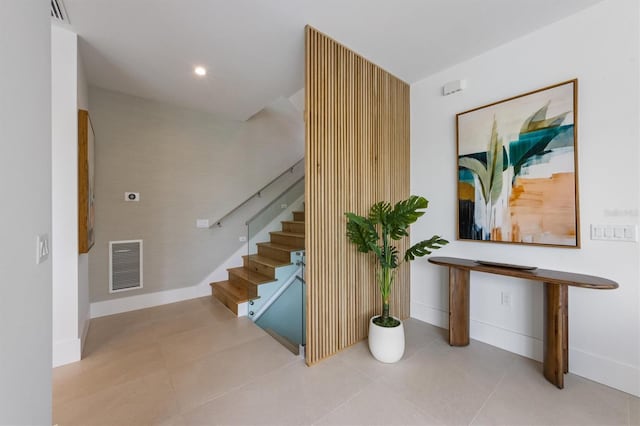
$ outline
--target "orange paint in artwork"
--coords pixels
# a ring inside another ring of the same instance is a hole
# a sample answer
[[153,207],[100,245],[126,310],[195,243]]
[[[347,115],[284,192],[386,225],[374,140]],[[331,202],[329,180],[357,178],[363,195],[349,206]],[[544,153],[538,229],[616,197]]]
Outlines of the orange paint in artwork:
[[491,231],[491,241],[504,241],[502,235],[502,229],[498,227],[494,227]]
[[458,188],[459,200],[466,200],[475,201],[475,190],[474,186],[464,182],[458,182]]
[[550,239],[556,238],[560,239],[575,238],[576,234],[575,211],[575,180],[574,173],[558,173],[549,178],[526,178],[518,177],[512,191],[509,201],[512,229],[512,241],[519,242],[546,242]]

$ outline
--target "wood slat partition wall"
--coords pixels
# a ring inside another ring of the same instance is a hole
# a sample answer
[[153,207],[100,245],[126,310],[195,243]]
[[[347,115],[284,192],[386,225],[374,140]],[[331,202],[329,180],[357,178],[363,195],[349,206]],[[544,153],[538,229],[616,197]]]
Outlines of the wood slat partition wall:
[[[382,305],[375,277],[373,257],[358,252],[347,240],[345,212],[350,211],[365,215],[373,203],[382,200],[396,202],[409,196],[409,85],[313,28],[306,26],[305,120],[306,124],[306,186],[305,190],[306,230],[307,333],[306,362],[311,365],[365,338],[368,333],[368,322],[371,316],[380,313]],[[407,263],[400,268],[393,290],[391,313],[403,319],[409,316],[409,269]],[[406,238],[398,248],[403,254],[410,242]]]

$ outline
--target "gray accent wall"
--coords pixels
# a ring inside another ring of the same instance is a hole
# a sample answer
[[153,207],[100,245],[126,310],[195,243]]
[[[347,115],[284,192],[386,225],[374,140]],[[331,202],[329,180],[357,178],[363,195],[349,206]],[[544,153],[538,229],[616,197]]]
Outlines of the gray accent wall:
[[[236,206],[263,185],[302,158],[304,154],[304,125],[301,114],[287,99],[279,99],[245,122],[217,119],[209,114],[181,108],[96,88],[89,88],[90,113],[96,136],[96,241],[89,260],[90,299],[94,302],[197,285],[242,245],[238,237],[247,234],[244,222],[276,195],[298,178],[299,174],[288,176],[274,188],[225,221],[222,228],[196,229],[196,219],[217,219]],[[144,285],[142,289],[109,294],[108,242],[112,241],[140,239],[144,240],[143,261]],[[125,202],[124,192],[140,192],[140,202]]]
[[0,195],[2,202],[0,215],[0,425],[40,425],[51,424],[51,344],[52,280],[51,257],[56,248],[51,245],[49,259],[36,265],[36,237],[40,234],[51,234],[51,108],[50,17],[49,2],[45,0],[4,0],[0,9],[0,126]]

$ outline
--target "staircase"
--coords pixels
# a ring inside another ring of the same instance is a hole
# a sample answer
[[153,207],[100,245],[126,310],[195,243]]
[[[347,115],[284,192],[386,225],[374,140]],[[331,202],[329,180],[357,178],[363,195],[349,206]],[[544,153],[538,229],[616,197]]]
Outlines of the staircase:
[[278,268],[283,268],[291,266],[293,262],[292,253],[304,250],[305,242],[304,231],[305,227],[304,218],[304,211],[294,211],[292,221],[282,221],[282,231],[270,232],[270,242],[257,243],[257,254],[243,256],[243,266],[228,269],[228,280],[211,283],[212,295],[237,315],[238,311],[238,306],[246,302],[255,301],[261,297],[260,287],[274,287],[269,285],[277,282]]

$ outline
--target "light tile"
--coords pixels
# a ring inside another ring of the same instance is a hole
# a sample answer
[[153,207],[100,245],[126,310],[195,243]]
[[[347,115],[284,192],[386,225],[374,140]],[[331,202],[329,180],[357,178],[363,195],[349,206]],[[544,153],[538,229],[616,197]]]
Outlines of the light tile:
[[136,311],[135,315],[131,313],[119,314],[125,317],[121,319],[118,315],[92,320],[90,332],[85,343],[84,357],[86,357],[98,351],[103,354],[107,351],[118,349],[137,349],[145,346],[150,341],[157,341],[168,336],[202,327],[212,326],[227,321],[236,321],[237,317],[222,305],[217,306],[211,303],[207,303],[200,298]]
[[218,323],[212,326],[199,328],[170,336],[159,340],[164,358],[168,367],[175,368],[200,359],[208,355],[248,341],[254,339],[266,336],[266,333],[247,318],[238,318],[237,320]]
[[83,349],[83,359],[101,351],[106,347],[127,338],[131,335],[148,326],[149,323],[153,321],[151,314],[146,310],[139,310],[105,317],[95,318],[90,321],[90,325]]
[[305,425],[319,419],[372,383],[361,374],[338,360],[331,360],[308,368],[300,361],[289,365],[214,400],[203,406],[183,415],[187,425],[199,425],[215,423],[222,424],[240,424]]
[[412,319],[405,321],[406,349],[404,359],[395,364],[379,363],[369,352],[367,342],[361,342],[312,367],[308,367],[246,318],[238,318],[211,296],[177,303],[92,320],[82,361],[53,369],[54,422],[63,425],[130,425],[147,424],[171,426],[226,424],[467,424],[472,421],[476,424],[625,424],[640,425],[639,399],[570,374],[565,377],[565,390],[558,390],[542,377],[540,364],[476,341],[465,347],[449,347],[446,331]]
[[[53,404],[58,405],[73,399],[98,392],[108,387],[121,384],[151,374],[163,371],[166,367],[158,344],[153,344],[145,348],[130,352],[112,353],[107,360],[98,364],[91,364],[91,360],[87,359],[73,365],[65,366],[53,371]],[[87,363],[95,366],[89,369],[83,364]]]
[[442,423],[420,411],[417,407],[394,391],[379,383],[373,383],[349,400],[313,424],[316,425],[379,425],[383,426],[402,425],[438,425]]
[[168,375],[164,372],[160,372],[120,385],[107,387],[103,390],[84,397],[78,398],[65,404],[54,406],[53,415],[53,423],[63,425],[126,425],[149,424],[167,419],[178,413],[178,408]]
[[540,363],[519,356],[473,422],[474,425],[529,425],[533,424],[548,425],[628,425],[628,407],[626,403],[627,395],[621,392],[571,374],[565,375],[565,386],[561,391],[542,376],[542,367]]
[[417,350],[430,344],[435,339],[444,344],[448,344],[448,332],[446,329],[440,328],[419,320],[412,318],[404,319],[405,337],[407,346],[415,347]]
[[248,382],[273,371],[299,359],[289,351],[269,336],[264,336],[213,354],[193,363],[178,368],[171,372],[171,377],[182,411],[187,411],[205,403]]
[[471,370],[460,364],[452,354],[457,348],[446,347],[439,344],[424,348],[411,358],[399,364],[397,368],[391,371],[380,379],[380,383],[396,389],[404,397],[416,405],[425,414],[432,417],[445,424],[468,424],[485,402],[500,379],[499,375],[489,382],[484,374],[475,370]]
[[181,414],[176,414],[176,415],[166,418],[153,421],[151,423],[152,426],[186,426],[186,425],[183,418]]
[[433,347],[433,346],[445,348],[450,347],[442,338],[441,329],[414,319],[409,319],[404,321],[405,329],[405,352],[401,361],[393,364],[389,364],[378,361],[372,356],[369,350],[367,340],[358,343],[334,356],[366,375],[370,378],[377,379],[383,375],[398,368],[398,365],[407,360],[420,350],[428,346]]
[[451,347],[446,363],[455,367],[463,371],[483,386],[493,388],[501,377],[504,376],[514,362],[521,357],[517,355],[478,341],[472,340],[468,346],[460,347]]

